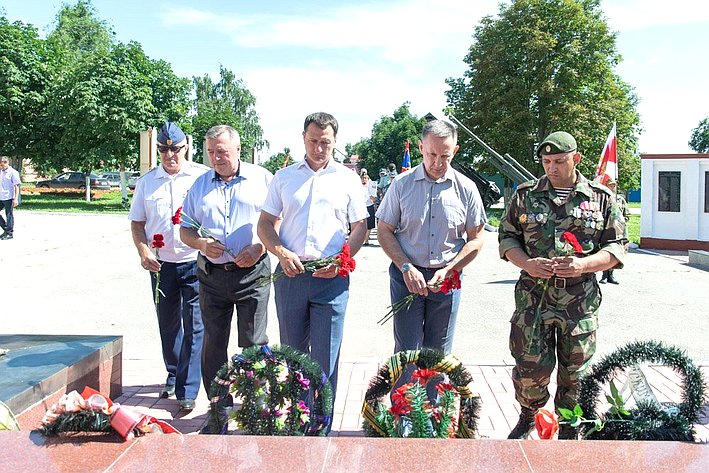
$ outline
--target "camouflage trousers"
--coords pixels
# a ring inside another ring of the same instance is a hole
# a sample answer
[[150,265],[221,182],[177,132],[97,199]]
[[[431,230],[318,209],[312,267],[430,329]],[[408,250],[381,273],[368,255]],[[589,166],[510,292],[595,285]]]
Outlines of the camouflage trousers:
[[557,388],[554,402],[556,407],[572,409],[576,403],[579,376],[587,370],[596,348],[597,317],[602,295],[594,276],[574,286],[558,289],[541,281],[523,276],[515,287],[516,310],[511,320],[510,351],[516,362],[512,375],[516,398],[522,407],[537,410],[545,405],[550,396],[548,387],[553,369],[557,367]]

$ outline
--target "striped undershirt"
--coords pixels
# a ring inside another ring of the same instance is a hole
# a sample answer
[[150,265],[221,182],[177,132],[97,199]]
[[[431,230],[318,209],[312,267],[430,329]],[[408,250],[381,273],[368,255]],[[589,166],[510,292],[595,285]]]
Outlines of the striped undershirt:
[[570,193],[573,189],[573,187],[568,187],[558,188],[554,187],[555,192],[562,202],[566,201]]

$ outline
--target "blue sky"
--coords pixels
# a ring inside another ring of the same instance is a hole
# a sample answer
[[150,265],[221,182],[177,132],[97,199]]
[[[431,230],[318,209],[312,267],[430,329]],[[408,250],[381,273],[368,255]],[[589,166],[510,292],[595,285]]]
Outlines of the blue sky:
[[[462,61],[472,41],[473,30],[482,16],[498,13],[498,0],[450,0],[444,3],[427,0],[351,1],[328,2],[308,1],[181,1],[93,0],[99,16],[113,27],[119,41],[138,41],[151,58],[168,60],[177,74],[186,77],[206,74],[217,77],[220,63],[234,72],[257,98],[257,109],[270,149],[263,152],[262,159],[289,146],[296,156],[303,151],[301,135],[303,117],[312,111],[331,112],[339,120],[338,149],[369,135],[374,122],[408,100],[414,114],[439,113],[445,105],[446,77],[461,77],[467,66]],[[698,0],[603,0],[601,4],[611,29],[618,32],[617,48],[624,60],[616,71],[634,88],[641,101],[639,107],[644,132],[640,136],[640,152],[657,153],[690,152],[687,145],[692,129],[709,114],[709,62],[705,60],[709,39],[709,2]],[[2,0],[2,5],[9,19],[33,24],[43,33],[50,29],[61,0]]]

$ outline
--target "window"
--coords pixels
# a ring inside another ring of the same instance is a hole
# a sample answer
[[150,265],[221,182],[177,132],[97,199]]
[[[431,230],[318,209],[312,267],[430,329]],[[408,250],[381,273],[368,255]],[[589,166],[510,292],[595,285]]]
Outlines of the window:
[[675,171],[671,172],[659,172],[659,184],[658,207],[658,211],[673,212],[680,212],[680,195],[681,173],[682,172]]
[[705,171],[705,196],[704,211],[705,213],[709,213],[709,171]]

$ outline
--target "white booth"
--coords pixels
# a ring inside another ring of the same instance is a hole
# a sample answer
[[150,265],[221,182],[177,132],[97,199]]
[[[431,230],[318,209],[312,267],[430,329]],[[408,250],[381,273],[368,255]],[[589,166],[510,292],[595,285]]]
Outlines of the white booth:
[[682,250],[700,250],[709,251],[709,154],[700,154],[641,154],[641,215],[640,248]]

